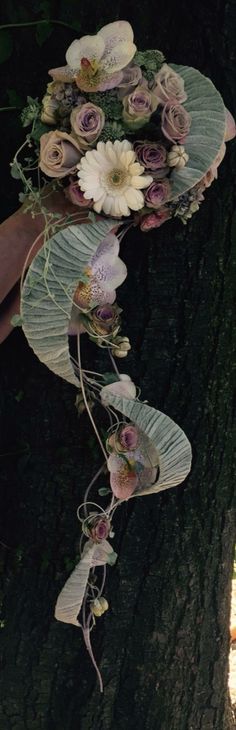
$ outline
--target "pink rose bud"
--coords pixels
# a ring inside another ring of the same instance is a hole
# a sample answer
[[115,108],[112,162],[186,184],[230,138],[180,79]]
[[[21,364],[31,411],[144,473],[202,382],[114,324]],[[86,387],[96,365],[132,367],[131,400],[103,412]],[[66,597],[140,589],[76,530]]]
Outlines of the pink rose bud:
[[81,207],[91,208],[93,205],[93,201],[92,199],[88,200],[85,199],[83,193],[80,189],[79,185],[78,180],[71,180],[69,186],[65,188],[64,192],[67,199],[71,201],[74,205]]
[[140,227],[143,232],[147,232],[152,229],[160,227],[164,222],[171,218],[171,211],[166,207],[164,207],[159,209],[159,210],[144,216],[141,221]]

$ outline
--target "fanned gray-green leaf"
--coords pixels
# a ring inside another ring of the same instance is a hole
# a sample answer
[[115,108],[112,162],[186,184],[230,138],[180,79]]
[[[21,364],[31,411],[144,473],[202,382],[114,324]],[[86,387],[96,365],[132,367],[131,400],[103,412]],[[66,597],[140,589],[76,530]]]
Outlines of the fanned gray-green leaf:
[[84,224],[70,226],[55,234],[36,255],[28,271],[23,288],[21,304],[21,314],[23,321],[23,330],[30,345],[39,359],[52,371],[72,384],[78,386],[78,380],[74,372],[70,357],[68,343],[68,326],[71,314],[73,294],[84,271],[99,245],[113,227],[114,223],[112,219],[98,221],[93,224]]
[[213,163],[219,151],[224,138],[226,122],[224,104],[221,96],[211,81],[197,70],[191,67],[169,64],[174,71],[180,74],[184,81],[187,99],[183,106],[191,116],[191,127],[187,140],[184,144],[185,149],[189,156],[189,161],[183,169],[179,170],[173,170],[171,177],[172,187],[172,194],[171,199],[175,198],[183,194],[199,182]]
[[66,582],[58,597],[55,609],[55,618],[60,621],[78,626],[82,626],[77,619],[82,605],[85,593],[90,570],[94,567],[110,562],[110,556],[113,555],[113,549],[106,540],[99,544],[91,543],[89,540],[86,544],[80,561]]
[[127,417],[140,428],[143,433],[149,438],[153,446],[157,451],[158,455],[159,475],[156,483],[135,492],[132,496],[141,496],[155,492],[155,493],[178,485],[185,479],[191,468],[191,445],[182,429],[170,418],[166,415],[150,406],[144,404],[139,401],[113,395],[108,391],[103,396],[103,401],[110,405]]

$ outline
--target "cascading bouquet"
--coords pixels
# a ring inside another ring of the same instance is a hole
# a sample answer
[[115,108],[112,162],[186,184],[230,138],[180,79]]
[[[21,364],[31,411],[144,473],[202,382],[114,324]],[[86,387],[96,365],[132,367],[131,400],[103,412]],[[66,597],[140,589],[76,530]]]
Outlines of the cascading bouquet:
[[[131,225],[138,225],[143,232],[158,227],[171,218],[178,217],[185,223],[199,207],[206,189],[217,176],[217,169],[225,153],[225,142],[236,134],[234,121],[211,81],[192,68],[167,64],[162,53],[156,50],[138,51],[133,42],[133,32],[129,22],[119,21],[103,27],[96,35],[74,40],[66,52],[67,66],[50,70],[51,79],[41,103],[30,98],[22,116],[23,126],[31,125],[31,130],[12,163],[12,174],[24,182],[24,192],[20,195],[26,210],[44,217],[44,243],[26,272],[29,256],[26,261],[22,278],[21,314],[23,329],[30,345],[41,361],[54,372],[78,388],[76,404],[79,411],[87,410],[103,455],[103,462],[99,471],[92,479],[77,513],[82,526],[80,561],[58,597],[55,613],[56,619],[80,626],[102,688],[102,680],[92,652],[90,634],[96,619],[109,607],[103,594],[107,564],[113,565],[117,557],[109,541],[114,536],[112,522],[115,511],[124,500],[161,491],[181,483],[189,473],[191,462],[191,446],[183,431],[166,415],[144,403],[128,375],[119,373],[115,358],[125,358],[131,346],[127,337],[121,334],[121,310],[116,301],[116,290],[127,276],[126,266],[119,257],[120,242]],[[80,338],[85,334],[109,355],[111,371],[100,374],[82,367]],[[64,216],[47,210],[47,198],[52,188],[63,191],[74,212]],[[98,404],[104,408],[107,418],[106,439],[100,434],[92,411]],[[99,477],[106,483],[97,490],[103,499],[109,494],[107,506],[99,506],[95,483]],[[25,146],[30,146],[31,154],[23,165],[19,156]],[[36,168],[38,172],[38,186],[25,173]]]

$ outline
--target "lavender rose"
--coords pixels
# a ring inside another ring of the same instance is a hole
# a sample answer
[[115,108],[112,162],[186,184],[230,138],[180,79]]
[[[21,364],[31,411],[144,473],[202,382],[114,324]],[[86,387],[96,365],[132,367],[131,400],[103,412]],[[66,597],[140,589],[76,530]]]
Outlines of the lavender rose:
[[143,232],[147,232],[150,230],[155,228],[159,228],[165,221],[171,218],[171,212],[168,208],[164,206],[164,207],[159,209],[159,210],[149,214],[143,217],[141,223],[140,222],[140,227]]
[[163,133],[171,142],[175,143],[176,141],[183,142],[186,138],[189,132],[191,123],[191,116],[184,108],[181,104],[166,104],[163,109],[162,114],[162,121],[161,128]]
[[123,98],[123,120],[128,126],[134,129],[138,129],[148,122],[152,114],[156,109],[158,105],[158,100],[154,94],[144,86],[139,86],[131,93]]
[[40,139],[40,154],[39,167],[48,177],[57,178],[62,178],[76,171],[76,167],[81,157],[81,154],[79,146],[75,139],[65,132],[61,132],[57,130],[43,134]]
[[145,206],[153,208],[158,208],[162,206],[168,199],[171,191],[171,187],[169,181],[164,179],[164,180],[155,181],[150,185],[146,191],[145,198]]
[[182,103],[187,100],[187,95],[184,89],[184,81],[179,74],[172,70],[172,68],[165,63],[164,64],[156,75],[155,80],[156,84],[154,90],[154,92],[156,95],[159,103],[164,105],[167,103]]
[[83,193],[80,189],[78,180],[73,180],[73,178],[72,178],[68,187],[64,190],[66,198],[71,201],[74,205],[76,205],[80,207],[91,208],[93,205],[93,201],[92,199],[88,200],[84,198],[84,194]]
[[170,169],[167,167],[167,151],[164,146],[158,143],[145,141],[138,141],[134,143],[134,149],[139,162],[148,170],[153,172],[161,169]]
[[72,131],[78,140],[81,149],[85,150],[94,145],[99,137],[104,126],[105,120],[105,115],[101,108],[92,103],[89,102],[84,104],[79,108],[74,108],[70,116]]
[[126,68],[122,70],[122,79],[118,86],[118,95],[120,99],[125,95],[132,92],[134,86],[137,86],[141,82],[142,76],[142,72],[140,67],[134,64],[130,63]]

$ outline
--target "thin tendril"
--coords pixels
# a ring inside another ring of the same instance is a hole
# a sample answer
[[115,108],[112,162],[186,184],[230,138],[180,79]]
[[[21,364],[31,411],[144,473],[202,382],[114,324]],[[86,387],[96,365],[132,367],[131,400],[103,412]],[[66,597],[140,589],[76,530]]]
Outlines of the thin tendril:
[[88,502],[87,501],[89,494],[90,491],[92,487],[102,472],[104,468],[104,462],[90,482],[86,490],[84,497],[85,512],[86,518],[88,514],[87,506]]
[[107,455],[102,442],[95,423],[90,410],[84,386],[83,377],[83,373],[81,363],[80,339],[80,334],[79,336],[78,334],[77,339],[78,362],[78,363],[80,371],[80,381],[82,393],[84,400],[85,405],[91,422],[95,433],[106,461],[107,463]]
[[83,627],[83,632],[85,644],[92,662],[96,671],[99,682],[100,690],[101,693],[103,693],[103,683],[102,679],[101,674],[97,665],[93,652],[90,639],[90,633],[89,624],[88,624],[87,628]]
[[109,354],[114,370],[118,376],[121,381],[119,370],[118,372],[118,370],[117,366],[113,357],[111,350],[109,348]]

